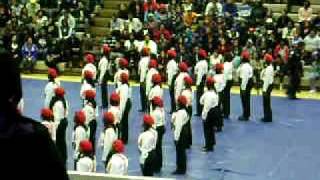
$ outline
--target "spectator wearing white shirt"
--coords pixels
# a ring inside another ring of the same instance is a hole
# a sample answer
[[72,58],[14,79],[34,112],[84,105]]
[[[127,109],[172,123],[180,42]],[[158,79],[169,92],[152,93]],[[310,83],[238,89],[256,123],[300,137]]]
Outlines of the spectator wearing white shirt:
[[315,30],[311,30],[309,34],[310,35],[308,35],[304,38],[305,50],[305,51],[311,55],[314,52],[320,48],[320,39],[318,35],[317,35]]
[[207,16],[211,16],[215,14],[219,16],[223,14],[223,7],[221,3],[219,1],[215,0],[211,0],[211,2],[210,0],[206,6],[204,14]]
[[300,8],[299,7],[298,14],[298,21],[300,22],[311,21],[312,17],[313,9],[309,6],[311,5],[309,1],[305,1],[304,4],[304,6]]
[[274,75],[274,68],[272,64],[273,60],[273,59],[272,55],[268,54],[265,54],[264,59],[266,64],[266,68],[265,68],[261,71],[261,75],[260,75],[263,82],[263,104],[264,116],[261,120],[264,122],[272,122],[272,117],[271,100],[270,98],[273,87]]

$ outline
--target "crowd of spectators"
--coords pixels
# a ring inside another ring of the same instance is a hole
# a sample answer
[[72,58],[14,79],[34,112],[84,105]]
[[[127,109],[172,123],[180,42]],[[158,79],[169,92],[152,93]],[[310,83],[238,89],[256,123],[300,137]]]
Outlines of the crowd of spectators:
[[143,47],[149,47],[154,56],[158,58],[159,62],[164,67],[166,50],[174,48],[178,53],[178,61],[187,61],[191,72],[198,59],[197,52],[200,48],[207,50],[210,56],[210,67],[217,63],[222,62],[226,55],[232,55],[235,62],[239,61],[240,54],[244,49],[248,49],[251,54],[251,62],[254,66],[258,83],[259,72],[262,67],[262,58],[265,53],[271,53],[274,57],[278,75],[281,82],[286,74],[286,65],[290,56],[299,43],[305,43],[305,52],[301,59],[305,64],[315,66],[312,69],[314,77],[319,78],[319,65],[313,62],[319,61],[320,41],[320,11],[316,16],[310,5],[310,1],[305,1],[303,5],[298,11],[298,19],[294,21],[289,15],[288,9],[284,9],[280,16],[276,17],[271,9],[266,8],[261,0],[245,0],[238,2],[231,0],[222,1],[217,0],[132,0],[127,4],[120,4],[119,13],[114,15],[110,23],[111,35],[108,42],[113,47],[113,51],[129,59],[134,70],[139,59],[139,54]]

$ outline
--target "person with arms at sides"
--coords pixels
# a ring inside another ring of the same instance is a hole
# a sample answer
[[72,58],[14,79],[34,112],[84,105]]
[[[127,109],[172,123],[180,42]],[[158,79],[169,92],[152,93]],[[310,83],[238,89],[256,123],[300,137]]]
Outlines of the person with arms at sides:
[[86,63],[82,70],[82,76],[83,80],[85,77],[85,73],[86,71],[90,71],[92,74],[92,78],[95,82],[96,79],[97,69],[95,65],[94,66],[95,60],[95,56],[93,54],[89,53],[85,55],[85,59]]
[[77,161],[79,160],[80,150],[80,142],[83,140],[87,140],[89,137],[89,129],[86,125],[86,117],[84,111],[77,111],[76,113],[75,111],[74,120],[75,125],[74,127],[74,131],[72,135],[73,137],[74,158],[74,167],[76,170]]
[[165,112],[162,98],[159,96],[155,96],[151,101],[151,109],[150,113],[151,117],[155,120],[155,125],[154,125],[158,135],[157,140],[155,153],[155,157],[154,172],[160,172],[162,167],[163,158],[162,151],[162,142],[163,136],[165,132]]
[[238,75],[239,73],[240,83],[241,81],[240,88],[240,93],[242,105],[243,112],[242,116],[239,117],[238,120],[243,121],[248,121],[250,116],[250,104],[251,90],[253,86],[253,69],[249,62],[250,60],[250,54],[248,50],[244,50],[241,54],[241,64],[237,71]]
[[80,149],[80,153],[76,164],[76,171],[83,172],[95,172],[96,170],[96,164],[94,156],[92,143],[88,140],[82,140],[79,145]]
[[174,96],[175,94],[175,100],[177,103],[178,98],[181,94],[182,90],[186,87],[184,87],[185,82],[184,84],[184,78],[188,76],[189,76],[188,71],[188,66],[185,62],[181,62],[181,64],[180,62],[178,66],[179,68],[179,72],[175,79],[175,83],[174,88],[175,92]]
[[171,121],[174,135],[174,140],[176,148],[176,170],[171,174],[175,174],[177,175],[181,174],[185,174],[187,169],[187,164],[186,149],[188,145],[188,128],[187,124],[189,119],[187,109],[187,98],[184,96],[180,95],[177,99],[177,111],[172,114],[172,117]]
[[188,138],[186,139],[190,140],[188,142],[187,148],[189,149],[191,147],[192,143],[192,125],[191,127],[192,121],[192,108],[193,96],[192,87],[193,81],[191,77],[189,76],[187,76],[184,78],[185,88],[182,92],[181,95],[186,97],[187,99],[187,110],[189,118],[188,123],[187,121],[188,131]]
[[158,135],[156,130],[153,128],[154,124],[154,120],[152,116],[148,115],[144,115],[143,120],[143,132],[139,135],[138,140],[138,148],[140,152],[140,164],[143,176],[153,176],[154,172],[155,158],[155,152]]
[[112,92],[110,96],[110,105],[111,105],[108,110],[108,112],[111,112],[113,114],[114,118],[114,124],[116,127],[118,131],[118,139],[120,136],[119,132],[121,117],[122,117],[119,105],[120,105],[120,97],[118,93],[114,92]]
[[[146,94],[147,100],[148,100],[151,89],[153,85],[152,79],[153,75],[158,74],[159,74],[158,67],[158,63],[156,59],[151,59],[148,66],[149,68],[146,75]],[[149,101],[147,101],[147,110],[149,113],[149,109],[148,109],[150,106]]]
[[[224,89],[226,85],[225,82],[223,71],[224,67],[222,63],[219,63],[215,65],[215,70],[216,72],[214,76],[213,77],[215,81],[214,85],[215,87],[216,92],[218,93],[219,99],[219,107],[221,111],[219,112],[223,112],[224,104],[222,102]],[[221,116],[220,121],[219,120],[216,124],[217,132],[221,132],[222,130],[223,124],[224,126],[223,122],[222,113]]]
[[128,60],[125,58],[120,58],[119,61],[119,67],[117,71],[114,76],[114,82],[116,86],[117,89],[121,84],[121,74],[124,73],[128,75],[129,77],[129,72],[128,68],[129,64]]
[[81,85],[80,92],[80,97],[82,101],[82,105],[83,107],[86,103],[85,92],[88,90],[96,91],[95,85],[93,77],[93,73],[91,71],[87,70],[84,73],[84,79]]
[[219,122],[220,121],[222,121],[221,110],[219,107],[219,97],[215,89],[215,82],[214,78],[210,77],[208,77],[206,81],[207,90],[202,96],[200,100],[201,104],[205,107],[203,107],[202,116],[204,132],[205,142],[205,146],[203,147],[203,151],[206,152],[213,151],[216,143],[215,134],[215,128]]
[[54,93],[55,88],[59,87],[60,86],[60,82],[56,80],[56,79],[58,75],[56,70],[52,68],[49,68],[48,71],[48,82],[46,86],[45,85],[44,94],[45,98],[44,107],[49,107],[49,105],[52,99],[55,94]]
[[116,175],[127,175],[128,173],[128,158],[122,153],[124,153],[124,149],[125,147],[122,141],[121,140],[117,140],[113,142],[112,148],[114,153],[110,159],[106,168],[106,172],[109,174]]
[[103,117],[104,123],[104,129],[100,136],[101,147],[103,148],[102,153],[102,161],[104,162],[105,166],[106,167],[113,153],[112,150],[112,146],[114,142],[114,141],[118,139],[118,130],[115,125],[114,122],[115,118],[112,112],[105,112]]
[[142,55],[138,65],[138,72],[140,79],[140,94],[141,110],[139,111],[143,112],[146,111],[146,99],[147,101],[146,92],[146,75],[148,70],[148,66],[150,61],[150,49],[145,47],[142,51]]
[[[65,180],[69,179],[62,159],[55,146],[48,132],[47,128],[35,120],[25,117],[18,113],[17,106],[22,96],[22,88],[20,74],[18,66],[11,58],[11,56],[6,48],[0,42],[0,66],[4,68],[0,72],[0,78],[2,83],[6,84],[6,88],[3,87],[0,98],[0,106],[2,107],[0,110],[0,139],[1,145],[0,154],[0,158],[3,165],[1,169],[1,177],[10,177],[10,179],[21,179],[21,175],[27,179]],[[12,173],[12,170],[16,170],[20,173]],[[30,166],[30,162],[32,162],[32,166]],[[20,152],[23,148],[23,153]]]
[[109,59],[109,55],[111,51],[111,48],[106,44],[104,45],[103,46],[103,55],[99,62],[98,67],[99,77],[98,82],[100,85],[101,91],[102,107],[103,109],[107,109],[108,105],[108,80],[110,79],[109,74],[110,66]]
[[66,136],[66,132],[68,124],[68,120],[67,120],[69,108],[67,100],[65,98],[65,92],[64,88],[60,87],[59,87],[55,89],[55,95],[52,99],[50,103],[49,108],[53,111],[54,117],[54,121],[56,125],[57,129],[56,130],[56,144],[58,151],[61,155],[64,161],[65,165],[67,161],[67,153]]
[[171,105],[171,109],[170,113],[173,113],[171,112],[175,111],[176,106],[174,92],[175,92],[174,90],[175,80],[178,73],[178,65],[176,61],[176,58],[177,54],[175,50],[169,50],[167,51],[168,59],[169,60],[166,67],[167,83],[169,88],[170,98]]
[[226,84],[224,89],[223,96],[223,115],[225,119],[229,119],[230,113],[230,92],[232,87],[233,81],[233,65],[232,61],[233,57],[232,57],[231,53],[227,53],[225,56],[225,61],[223,65],[224,67],[224,80],[226,81],[225,84]]
[[51,109],[47,108],[43,108],[42,110],[41,108],[41,117],[42,121],[41,124],[42,124],[48,129],[49,135],[50,135],[52,140],[55,142],[56,140],[56,127],[54,121],[53,113]]
[[158,96],[158,97],[162,98],[163,96],[163,90],[161,86],[161,84],[162,78],[160,74],[155,74],[152,76],[152,80],[153,86],[152,86],[148,95],[148,102],[149,100],[148,104],[150,105],[149,110],[150,108],[150,113],[152,109],[152,104],[151,102],[153,98]]
[[200,116],[202,112],[202,108],[200,102],[200,98],[204,92],[204,86],[206,77],[208,72],[208,68],[207,53],[205,50],[201,49],[200,49],[198,53],[199,55],[200,61],[197,62],[195,68],[194,73],[196,76],[196,96],[197,112],[196,116]]
[[260,76],[263,82],[263,102],[264,116],[261,120],[261,121],[266,122],[272,122],[272,117],[271,100],[270,98],[273,87],[274,75],[275,74],[274,72],[273,59],[272,55],[268,54],[265,54],[264,58],[266,66],[262,71]]

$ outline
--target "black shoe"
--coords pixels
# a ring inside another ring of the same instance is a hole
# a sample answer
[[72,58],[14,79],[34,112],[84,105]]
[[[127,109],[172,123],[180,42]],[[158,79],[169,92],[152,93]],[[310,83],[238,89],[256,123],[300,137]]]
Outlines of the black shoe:
[[250,119],[242,116],[241,116],[237,118],[239,119],[237,120],[242,121],[248,121]]
[[216,130],[216,132],[222,132],[222,127],[217,127]]
[[182,175],[186,173],[186,172],[181,171],[177,170],[175,170],[175,171],[171,173],[174,175]]
[[213,150],[212,146],[211,148],[205,147],[203,147],[202,150],[202,152],[212,152]]
[[272,122],[272,119],[261,118],[260,120],[263,122]]
[[224,115],[223,118],[226,119],[230,119],[228,115]]
[[144,109],[140,109],[139,112],[145,112],[145,110]]
[[198,113],[193,116],[200,116],[202,115]]

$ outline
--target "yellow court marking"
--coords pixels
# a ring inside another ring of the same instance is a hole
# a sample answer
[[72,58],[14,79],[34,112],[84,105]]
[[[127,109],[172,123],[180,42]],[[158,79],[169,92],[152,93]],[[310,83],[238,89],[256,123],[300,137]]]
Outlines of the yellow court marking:
[[[320,100],[320,93],[310,93],[307,91],[301,91],[301,92],[297,94],[298,99],[299,98],[308,99],[315,99]],[[25,79],[45,80],[47,80],[47,75],[45,74],[31,74],[33,75],[27,74],[22,74],[22,78]],[[79,76],[60,76],[58,79],[63,82],[76,82],[80,83],[81,81],[81,77]],[[281,90],[275,89],[272,92],[272,96],[279,97],[286,97],[286,95],[285,90],[279,91]],[[234,94],[239,94],[240,91],[238,86],[234,86],[231,91]],[[129,84],[132,86],[139,86],[139,83],[133,81]],[[253,89],[252,91],[252,95],[256,95],[258,94],[256,89]],[[260,96],[262,93],[261,88],[259,94]],[[166,84],[162,87],[167,88]],[[110,82],[109,84],[114,84]],[[196,87],[192,88],[195,89],[195,88]]]

